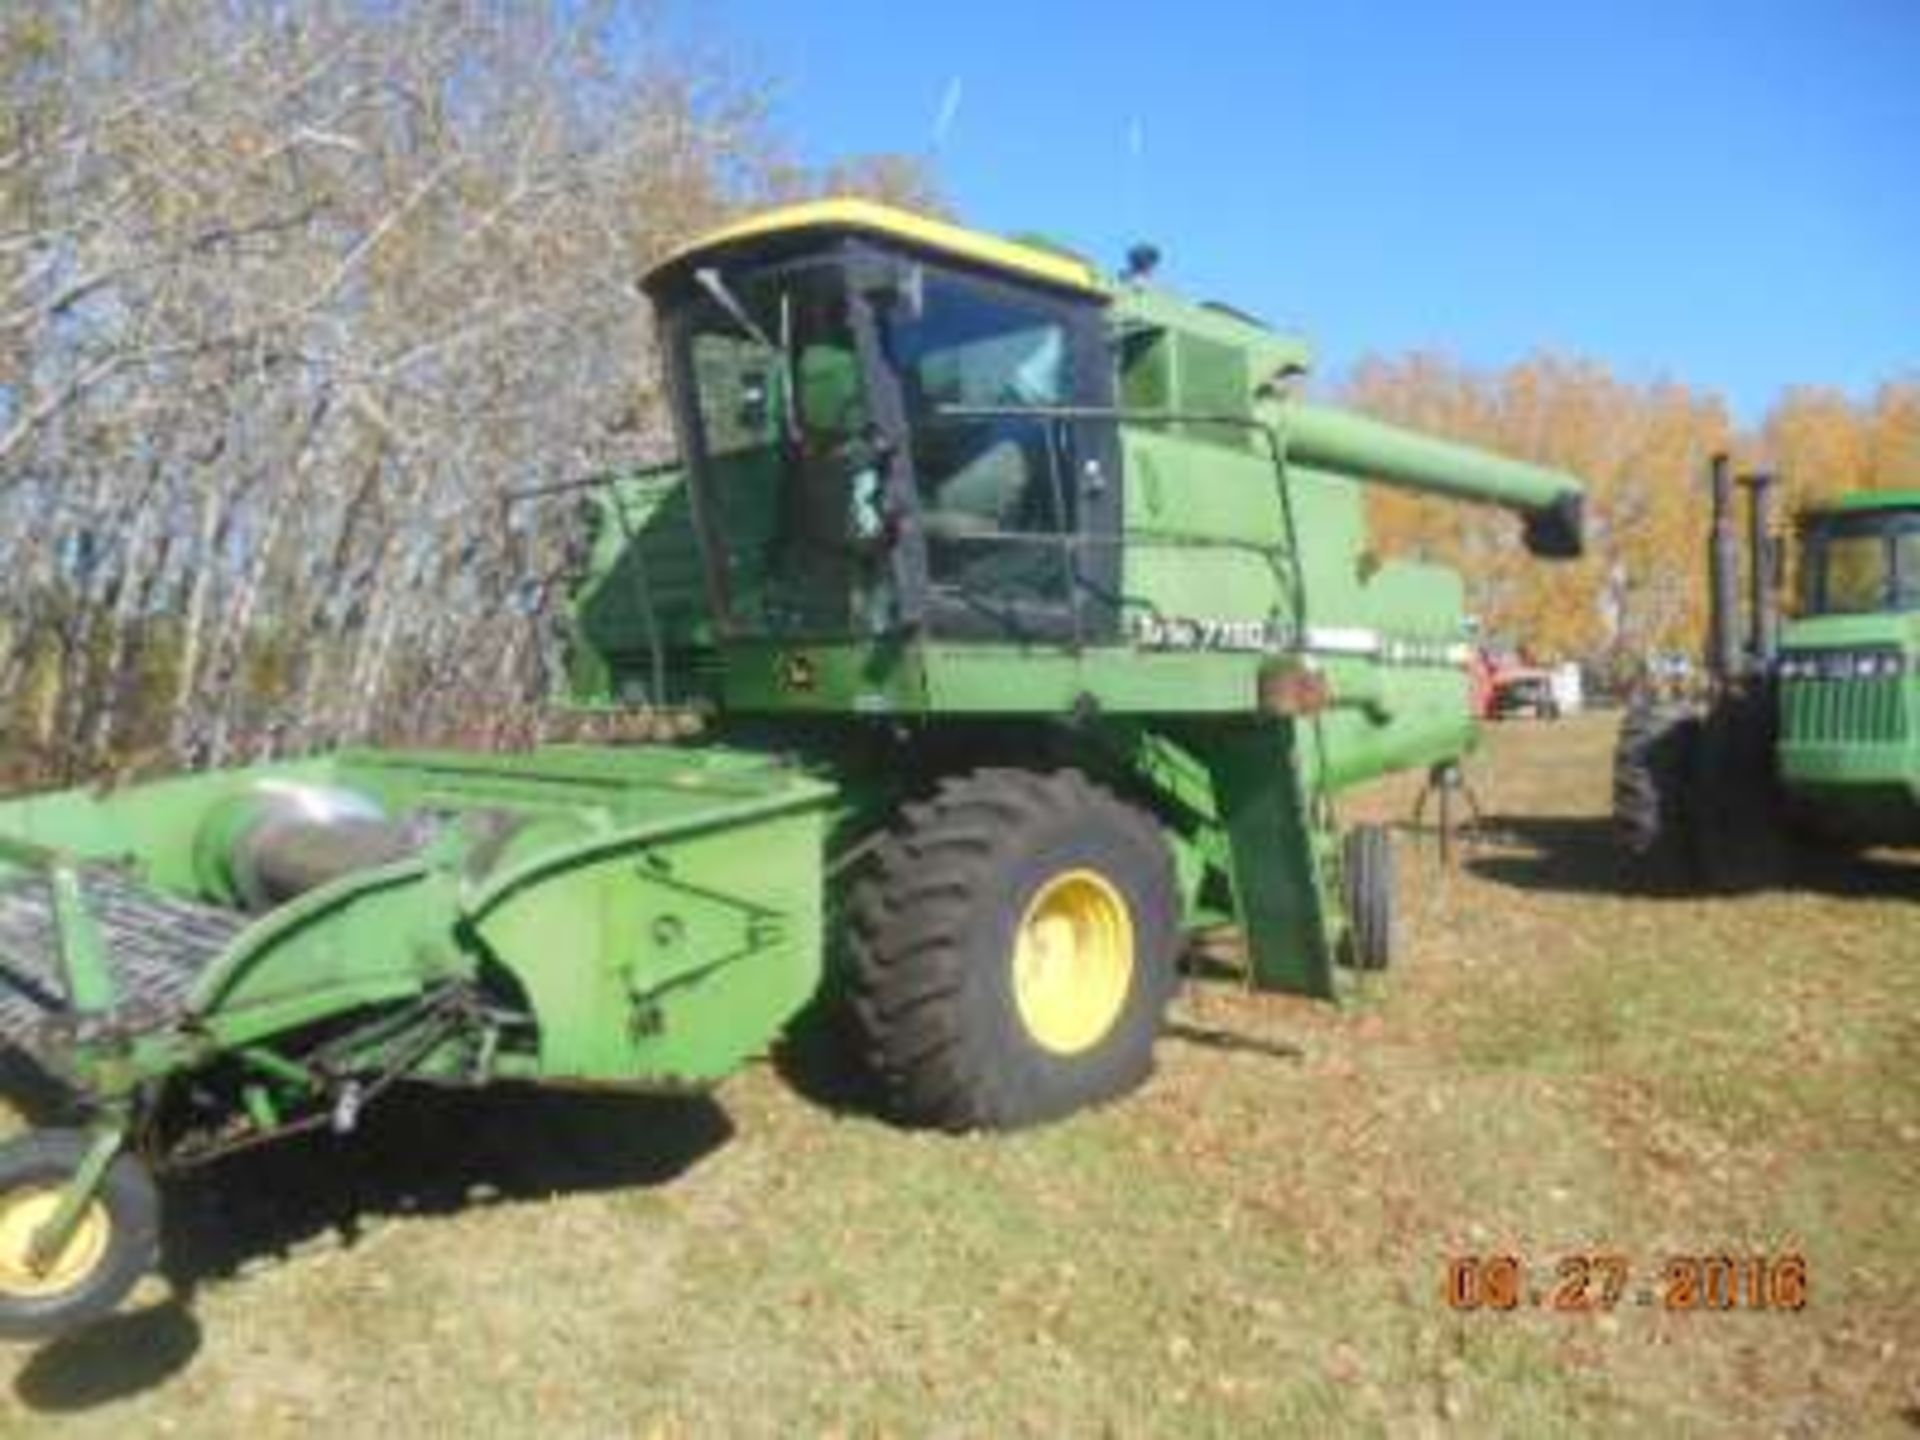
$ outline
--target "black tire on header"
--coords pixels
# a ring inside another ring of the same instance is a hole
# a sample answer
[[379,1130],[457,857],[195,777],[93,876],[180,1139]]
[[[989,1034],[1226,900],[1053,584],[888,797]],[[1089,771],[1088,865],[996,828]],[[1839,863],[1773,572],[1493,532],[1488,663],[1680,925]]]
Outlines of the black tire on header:
[[[125,1152],[113,1158],[52,1276],[36,1275],[26,1265],[25,1241],[88,1155],[92,1139],[84,1130],[43,1128],[0,1145],[0,1232],[6,1236],[5,1254],[0,1256],[0,1339],[40,1339],[72,1331],[107,1316],[157,1262],[160,1207],[158,1194],[146,1168]],[[63,1261],[71,1276],[60,1275]]]

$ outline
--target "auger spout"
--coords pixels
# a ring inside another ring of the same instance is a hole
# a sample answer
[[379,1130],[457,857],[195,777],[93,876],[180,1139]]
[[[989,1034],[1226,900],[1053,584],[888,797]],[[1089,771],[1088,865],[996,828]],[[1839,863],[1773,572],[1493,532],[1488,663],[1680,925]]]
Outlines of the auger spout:
[[1576,557],[1583,549],[1583,488],[1567,472],[1518,461],[1458,443],[1436,439],[1354,413],[1306,404],[1289,407],[1285,432],[1290,460],[1349,476],[1451,498],[1492,504],[1518,511],[1525,521],[1527,546],[1536,554],[1552,557]]

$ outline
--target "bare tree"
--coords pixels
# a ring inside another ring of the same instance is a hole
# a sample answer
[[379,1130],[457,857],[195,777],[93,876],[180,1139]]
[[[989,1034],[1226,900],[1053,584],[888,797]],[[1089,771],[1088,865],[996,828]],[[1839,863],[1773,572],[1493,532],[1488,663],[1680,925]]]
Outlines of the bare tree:
[[[290,6],[255,0],[74,3],[26,0],[0,16],[0,696],[12,749],[68,774],[143,757],[211,763],[353,735],[498,737],[522,730],[539,681],[539,631],[520,612],[500,496],[530,482],[618,466],[661,453],[667,443],[638,275],[663,248],[745,202],[822,183],[788,163],[750,84],[669,44],[656,6],[334,0]],[[837,180],[937,200],[911,162],[849,160]]]

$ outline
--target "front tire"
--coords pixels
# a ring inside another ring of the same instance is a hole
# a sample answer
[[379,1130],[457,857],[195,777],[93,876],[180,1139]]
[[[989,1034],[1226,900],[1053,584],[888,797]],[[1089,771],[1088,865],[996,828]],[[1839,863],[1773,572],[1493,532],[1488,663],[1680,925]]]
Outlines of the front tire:
[[1168,848],[1153,821],[1072,770],[1046,774],[993,768],[950,779],[925,803],[907,805],[854,894],[851,907],[852,1009],[895,1116],[906,1122],[952,1130],[1013,1128],[1047,1121],[1131,1091],[1151,1072],[1153,1047],[1175,981],[1179,902]]
[[1772,691],[1758,687],[1720,701],[1702,721],[1690,783],[1695,868],[1713,890],[1738,895],[1783,884],[1795,867],[1794,845],[1775,771],[1776,724]]
[[62,1191],[87,1155],[92,1139],[82,1130],[33,1131],[0,1147],[0,1339],[39,1339],[68,1332],[107,1316],[157,1261],[160,1199],[144,1167],[131,1154],[116,1155],[63,1251],[40,1269],[28,1258],[32,1238],[55,1210]]
[[1622,722],[1615,747],[1613,777],[1613,821],[1616,840],[1644,880],[1657,887],[1682,886],[1690,877],[1693,862],[1691,796],[1701,722],[1693,711],[1640,697],[1633,702]]

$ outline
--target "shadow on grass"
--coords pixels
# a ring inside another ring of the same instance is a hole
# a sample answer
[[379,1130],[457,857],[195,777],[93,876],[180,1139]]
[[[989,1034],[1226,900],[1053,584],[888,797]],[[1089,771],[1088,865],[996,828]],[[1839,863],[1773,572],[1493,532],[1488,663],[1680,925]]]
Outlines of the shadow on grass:
[[16,1379],[17,1398],[36,1411],[78,1410],[119,1399],[159,1384],[188,1364],[199,1347],[199,1330],[189,1311],[199,1287],[234,1275],[251,1262],[283,1256],[325,1235],[350,1248],[383,1215],[448,1215],[480,1206],[663,1184],[684,1173],[732,1136],[725,1112],[707,1097],[671,1098],[502,1087],[480,1093],[403,1089],[368,1113],[356,1134],[341,1138],[316,1133],[234,1155],[173,1177],[166,1186],[160,1269],[174,1291],[170,1304],[115,1316],[95,1327],[47,1343],[29,1360]]
[[452,1214],[478,1205],[662,1184],[680,1175],[731,1137],[731,1123],[713,1100],[503,1087],[481,1093],[399,1090],[349,1138],[315,1134],[233,1156],[181,1175],[169,1186],[163,1269],[181,1290],[232,1273],[250,1260],[283,1253],[301,1242],[329,1232],[351,1246],[368,1221],[382,1216]]
[[186,1305],[176,1298],[144,1310],[116,1314],[84,1330],[47,1343],[37,1350],[15,1378],[17,1398],[28,1408],[43,1413],[78,1412],[120,1400],[157,1385],[186,1367],[200,1347],[201,1329]]
[[[1696,899],[1712,893],[1706,886],[1693,884],[1684,876],[1655,877],[1643,873],[1616,846],[1611,821],[1603,817],[1553,817],[1509,815],[1488,818],[1477,845],[1465,852],[1464,867],[1481,878],[1521,889],[1662,899]],[[1778,885],[1766,888],[1836,897],[1868,899],[1901,898],[1920,899],[1920,864],[1874,854],[1855,856],[1834,852],[1803,851]],[[1487,854],[1490,844],[1520,850],[1521,854]]]
[[853,1115],[886,1118],[887,1109],[882,1089],[864,1058],[864,1041],[844,1003],[830,996],[816,1000],[794,1021],[771,1057],[779,1078],[806,1101],[837,1115]]
[[1184,1021],[1167,1023],[1162,1032],[1164,1038],[1199,1047],[1230,1053],[1256,1054],[1277,1060],[1298,1061],[1305,1058],[1304,1050],[1290,1042],[1241,1033],[1223,1028]]
[[1180,964],[1187,1017],[1167,1020],[1161,1031],[1162,1039],[1226,1053],[1262,1055],[1276,1060],[1299,1061],[1306,1053],[1293,1043],[1208,1023],[1208,992],[1215,989],[1243,994],[1250,985],[1245,947],[1237,932],[1223,927],[1191,938]]

